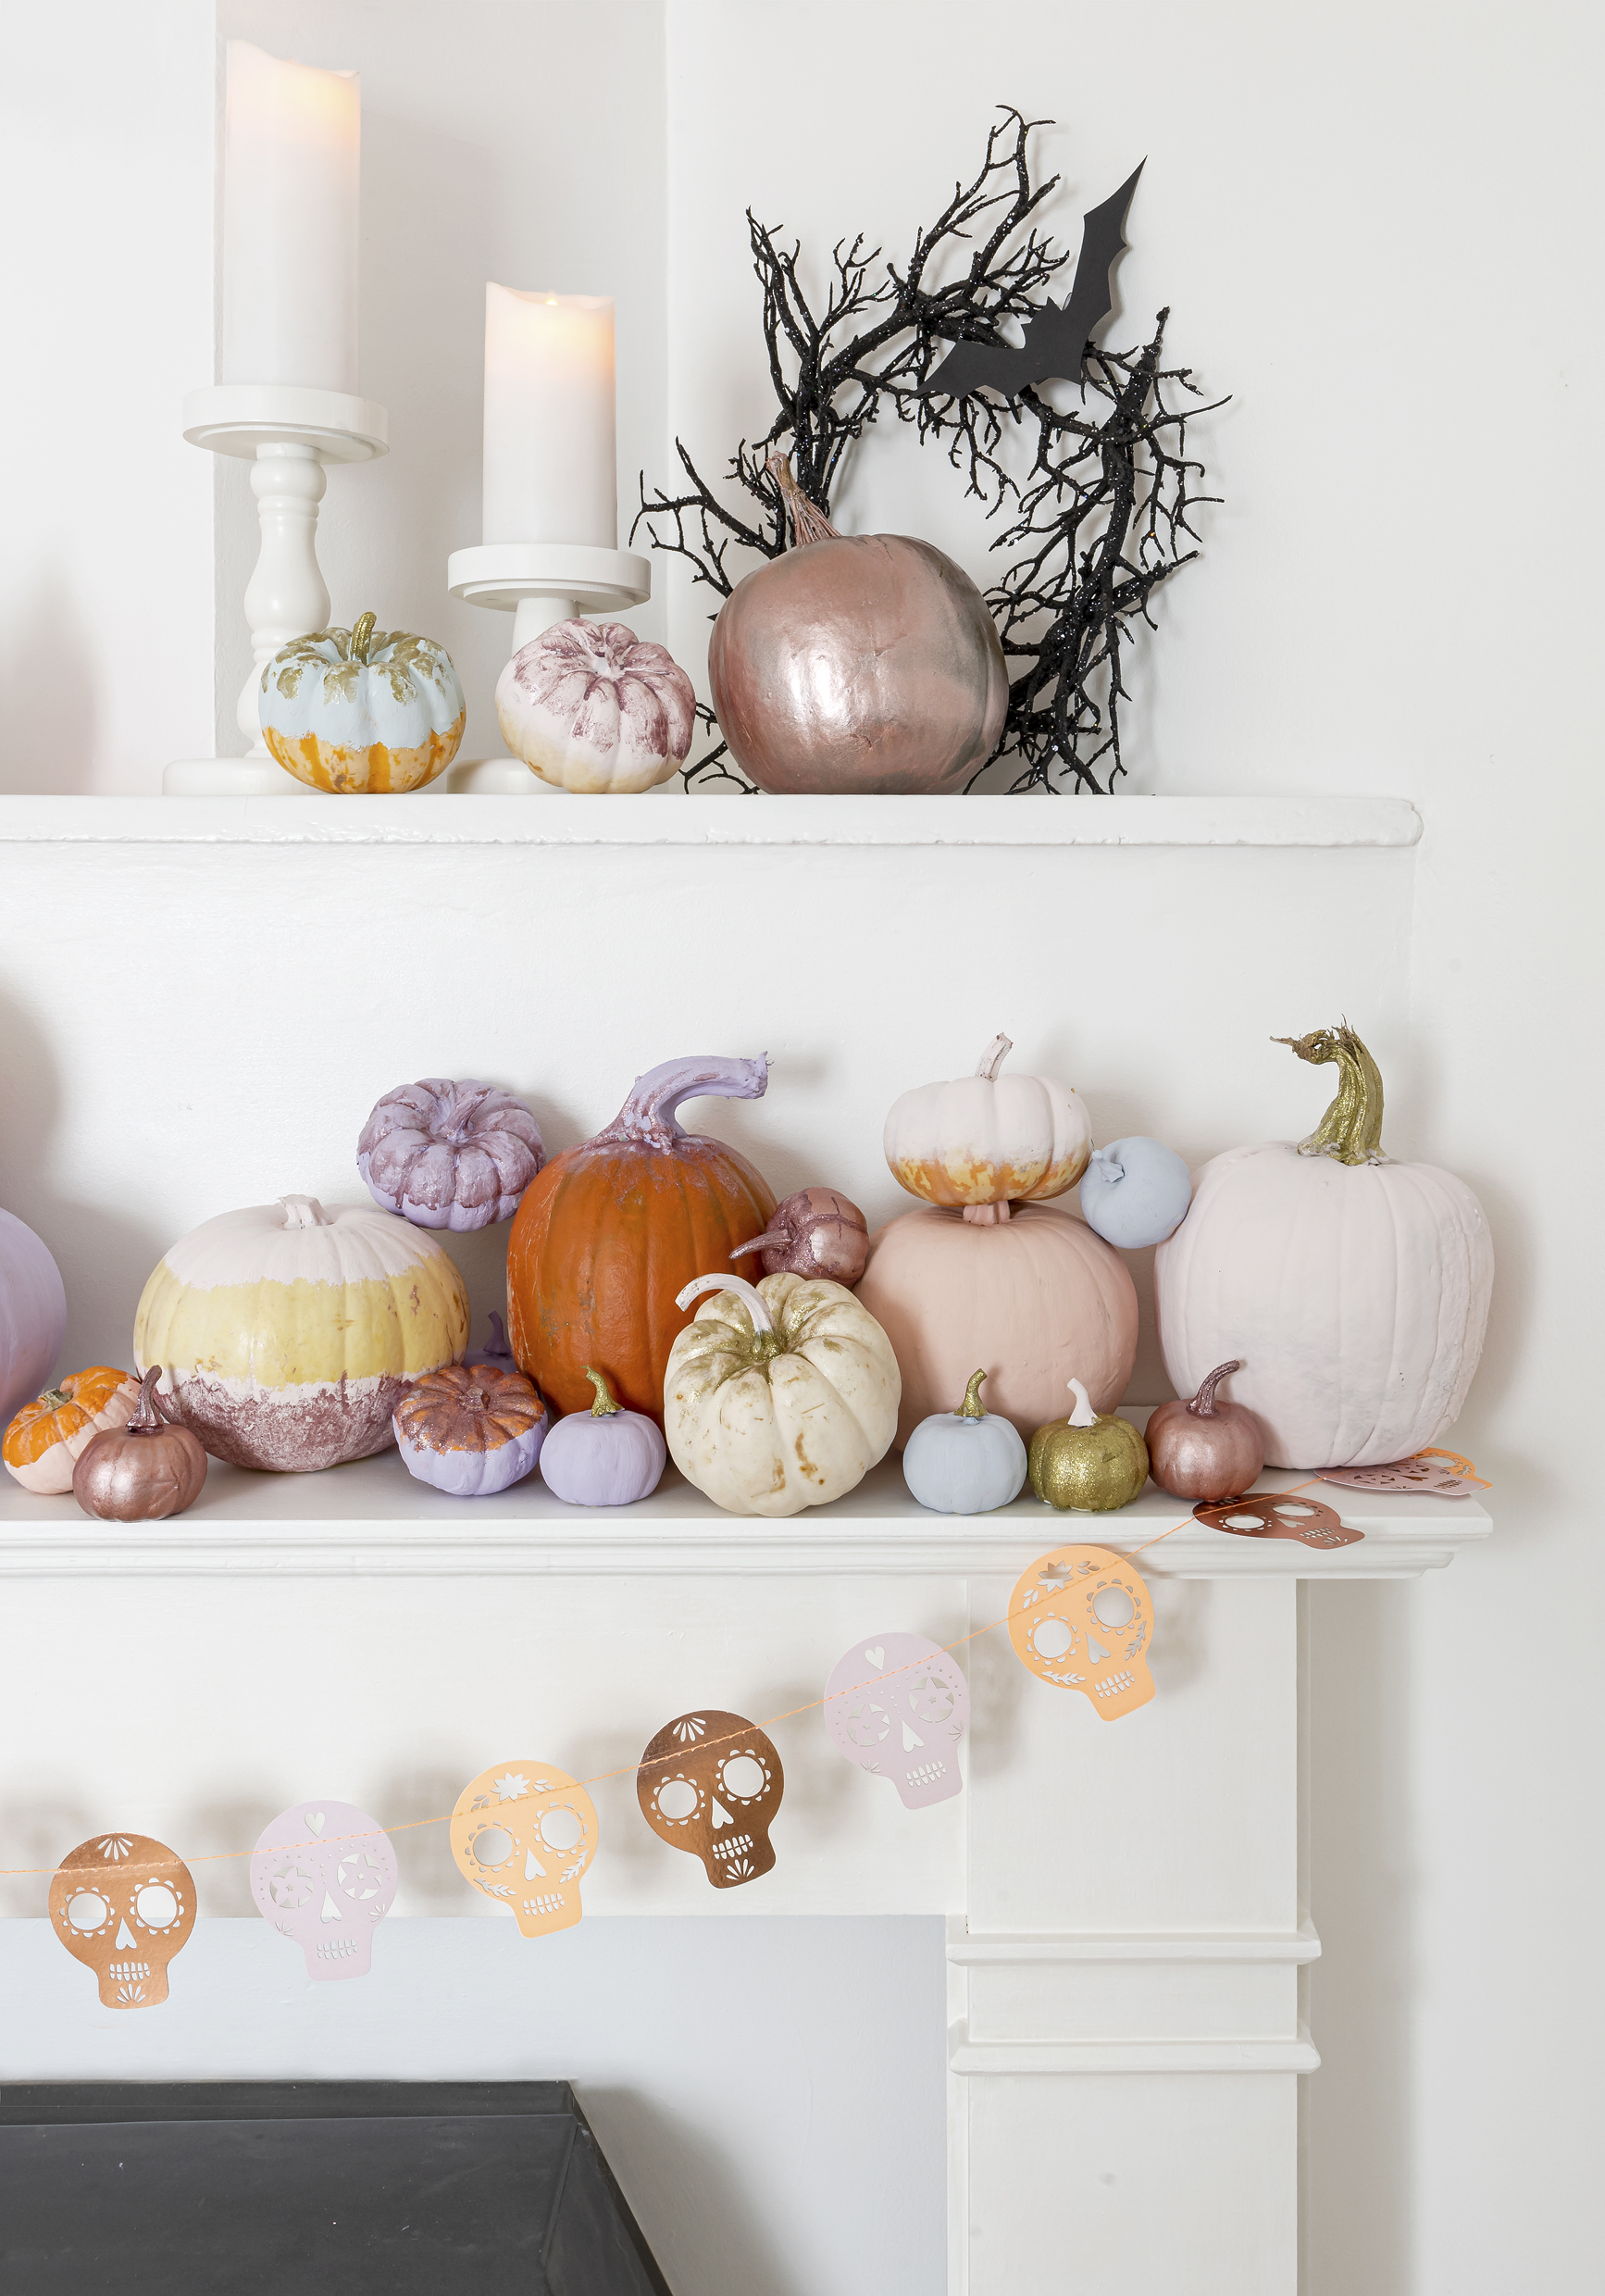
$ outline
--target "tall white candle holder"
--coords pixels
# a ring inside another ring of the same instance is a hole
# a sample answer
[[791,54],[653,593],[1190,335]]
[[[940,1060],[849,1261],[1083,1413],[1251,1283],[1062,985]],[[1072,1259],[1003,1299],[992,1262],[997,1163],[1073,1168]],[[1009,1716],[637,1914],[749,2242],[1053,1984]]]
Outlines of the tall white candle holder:
[[235,719],[249,746],[243,757],[177,760],[165,767],[162,791],[168,795],[306,795],[313,792],[274,761],[260,735],[257,696],[263,667],[283,645],[298,636],[328,626],[331,603],[315,553],[318,505],[326,490],[325,465],[372,460],[388,452],[388,414],[382,406],[342,393],[290,385],[225,384],[187,394],[183,405],[184,437],[197,446],[254,460],[251,481],[259,509],[262,548],[243,601],[252,637],[253,668],[239,699]]
[[[449,555],[447,570],[449,593],[478,605],[514,613],[513,655],[547,629],[580,615],[603,616],[647,602],[651,595],[651,564],[645,555],[596,545],[496,543],[462,549]],[[447,783],[450,792],[500,795],[559,794],[520,760],[504,756],[462,761],[448,771]]]

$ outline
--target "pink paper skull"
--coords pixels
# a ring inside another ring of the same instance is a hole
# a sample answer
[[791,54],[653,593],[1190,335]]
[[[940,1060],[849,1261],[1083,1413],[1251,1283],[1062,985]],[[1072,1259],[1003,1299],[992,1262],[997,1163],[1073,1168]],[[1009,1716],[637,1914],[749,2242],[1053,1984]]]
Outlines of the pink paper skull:
[[259,1910],[271,1926],[302,1946],[309,1978],[320,1981],[360,1977],[369,1973],[374,1928],[392,1904],[399,1881],[394,1847],[376,1819],[354,1805],[327,1799],[291,1806],[265,1828],[250,1863],[251,1887]]
[[836,1665],[826,1689],[826,1723],[837,1750],[866,1771],[890,1779],[907,1808],[923,1808],[958,1795],[964,1786],[956,1751],[967,1725],[971,1702],[965,1678],[953,1658],[927,1638],[906,1633],[887,1633],[853,1646]]

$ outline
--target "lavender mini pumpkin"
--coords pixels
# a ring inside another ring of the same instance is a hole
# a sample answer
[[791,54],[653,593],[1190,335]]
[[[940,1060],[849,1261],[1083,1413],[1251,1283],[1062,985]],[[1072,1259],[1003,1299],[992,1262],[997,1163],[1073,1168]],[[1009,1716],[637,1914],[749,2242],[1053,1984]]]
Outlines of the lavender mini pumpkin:
[[654,1421],[643,1415],[619,1408],[603,1376],[588,1366],[585,1372],[595,1391],[590,1413],[574,1413],[557,1422],[542,1450],[540,1463],[542,1479],[559,1500],[576,1505],[610,1506],[632,1504],[650,1495],[660,1479],[667,1454],[664,1435]]
[[473,1366],[449,1366],[416,1379],[398,1404],[392,1418],[398,1448],[410,1475],[454,1496],[483,1496],[506,1489],[529,1474],[537,1464],[549,1426],[545,1407],[532,1382],[515,1369],[482,1364]]
[[545,1161],[541,1129],[532,1112],[511,1092],[484,1083],[430,1078],[396,1088],[378,1102],[359,1136],[357,1160],[360,1175],[377,1204],[417,1226],[465,1233],[510,1217]]
[[494,694],[499,724],[510,749],[543,780],[564,790],[591,793],[639,792],[672,777],[688,756],[695,730],[695,693],[691,680],[664,646],[640,640],[628,624],[575,619],[554,625],[520,649],[502,671]]

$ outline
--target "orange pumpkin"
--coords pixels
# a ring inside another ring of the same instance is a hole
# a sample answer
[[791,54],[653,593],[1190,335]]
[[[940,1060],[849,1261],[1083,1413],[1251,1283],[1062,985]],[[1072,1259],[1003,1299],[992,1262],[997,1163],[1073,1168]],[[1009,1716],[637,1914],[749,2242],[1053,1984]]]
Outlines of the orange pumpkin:
[[75,1462],[98,1433],[128,1422],[140,1402],[140,1383],[131,1374],[116,1367],[94,1366],[63,1379],[59,1387],[46,1391],[19,1411],[6,1429],[1,1449],[6,1469],[27,1491],[60,1496],[71,1491]]
[[1110,1413],[1124,1396],[1135,1358],[1138,1316],[1136,1290],[1121,1254],[1071,1214],[1049,1204],[1026,1203],[996,1225],[974,1225],[956,1208],[930,1206],[903,1215],[872,1236],[868,1262],[856,1296],[891,1340],[902,1381],[897,1443],[900,1450],[923,1418],[951,1407],[977,1365],[988,1372],[988,1410],[1009,1418],[1026,1440],[1046,1420],[1060,1416],[1068,1379],[1081,1378],[1096,1412]]
[[507,1264],[509,1335],[516,1361],[561,1413],[588,1409],[593,1393],[586,1366],[600,1370],[619,1403],[662,1425],[665,1379],[670,1347],[691,1317],[676,1305],[676,1294],[705,1269],[728,1265],[732,1251],[765,1233],[777,1206],[773,1192],[747,1158],[717,1141],[685,1133],[674,1115],[682,1101],[705,1095],[753,1099],[766,1089],[766,1061],[712,1056],[672,1060],[639,1077],[616,1119],[596,1137],[554,1157],[527,1189],[511,1229]]

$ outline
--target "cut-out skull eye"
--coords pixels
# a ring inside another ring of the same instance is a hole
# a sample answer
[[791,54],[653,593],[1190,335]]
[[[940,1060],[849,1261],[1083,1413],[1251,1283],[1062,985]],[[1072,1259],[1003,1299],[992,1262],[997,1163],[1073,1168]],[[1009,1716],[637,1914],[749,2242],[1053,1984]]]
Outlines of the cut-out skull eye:
[[543,1813],[539,1822],[539,1831],[541,1839],[548,1848],[559,1852],[570,1851],[581,1839],[584,1829],[582,1822],[575,1810],[567,1805],[557,1805]]
[[81,1891],[72,1897],[66,1907],[67,1916],[73,1928],[82,1933],[92,1933],[104,1927],[110,1917],[110,1908],[104,1897],[93,1891]]
[[1136,1614],[1137,1605],[1127,1589],[1117,1583],[1101,1589],[1092,1598],[1091,1608],[1101,1625],[1113,1630],[1117,1630],[1128,1625]]
[[763,1792],[767,1781],[764,1767],[753,1755],[742,1753],[732,1756],[724,1763],[721,1769],[721,1780],[726,1791],[735,1799],[752,1800]]
[[359,1850],[354,1853],[349,1852],[339,1861],[336,1870],[336,1883],[348,1898],[365,1901],[379,1893],[385,1878],[381,1860],[370,1850]]
[[472,1853],[479,1865],[492,1869],[501,1866],[511,1857],[515,1846],[512,1835],[501,1826],[483,1827],[474,1837],[471,1845]]
[[918,1719],[932,1723],[946,1721],[953,1713],[956,1701],[954,1689],[950,1682],[933,1672],[914,1675],[910,1686],[909,1700],[912,1710]]
[[1074,1632],[1061,1616],[1052,1616],[1040,1620],[1035,1627],[1030,1637],[1032,1648],[1044,1659],[1056,1660],[1064,1656],[1074,1645]]
[[698,1806],[699,1797],[697,1788],[689,1778],[672,1777],[661,1785],[655,1797],[656,1805],[661,1815],[671,1823],[683,1823],[694,1814]]
[[142,1886],[135,1894],[133,1907],[136,1917],[142,1925],[154,1930],[166,1930],[178,1920],[180,1909],[178,1898],[170,1888],[159,1882],[151,1882]]
[[852,1745],[863,1748],[877,1745],[885,1740],[890,1728],[890,1718],[884,1709],[873,1703],[865,1703],[854,1709],[843,1724],[844,1732]]

